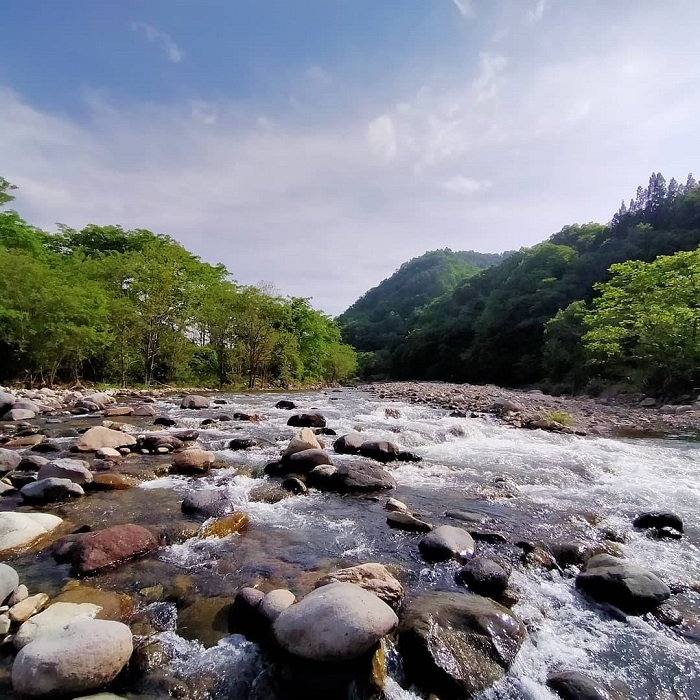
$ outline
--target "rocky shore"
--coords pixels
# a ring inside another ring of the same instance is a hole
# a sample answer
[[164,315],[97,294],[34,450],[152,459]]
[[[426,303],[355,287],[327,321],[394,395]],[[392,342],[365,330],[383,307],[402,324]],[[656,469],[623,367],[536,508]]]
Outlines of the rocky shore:
[[492,416],[504,424],[519,428],[539,429],[581,435],[617,437],[644,434],[690,433],[700,431],[700,402],[691,402],[690,398],[679,404],[660,404],[656,399],[640,394],[621,394],[610,392],[597,398],[583,396],[567,397],[549,396],[538,390],[524,391],[506,389],[492,385],[453,384],[438,382],[391,382],[370,384],[365,388],[381,399],[390,399],[428,405],[466,416],[473,413]]

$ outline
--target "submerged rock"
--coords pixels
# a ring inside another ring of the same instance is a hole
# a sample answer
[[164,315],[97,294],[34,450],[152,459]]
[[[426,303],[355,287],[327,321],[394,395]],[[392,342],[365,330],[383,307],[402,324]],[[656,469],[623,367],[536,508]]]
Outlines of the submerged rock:
[[633,526],[640,529],[659,528],[671,528],[681,533],[683,532],[683,521],[679,516],[672,512],[658,511],[652,511],[643,513],[636,517],[633,522]]
[[239,511],[228,516],[218,519],[204,527],[201,534],[202,538],[211,537],[221,538],[231,534],[239,532],[247,526],[250,520],[247,514]]
[[427,594],[413,601],[405,610],[399,630],[399,645],[409,679],[428,693],[435,694],[443,700],[456,700],[475,695],[496,683],[510,668],[526,636],[525,628],[509,610],[488,599],[476,595],[439,592]]
[[567,671],[549,675],[547,679],[547,686],[553,690],[564,700],[616,700],[620,697],[617,693],[613,694],[604,685],[593,679],[577,671]]
[[199,641],[202,645],[208,648],[217,645],[218,641],[229,634],[229,619],[233,602],[233,598],[222,596],[219,597],[201,598],[197,600],[178,614],[177,627],[178,634],[186,639]]
[[614,605],[624,612],[635,615],[652,611],[670,597],[670,590],[666,584],[653,573],[639,566],[606,554],[600,554],[589,559],[584,570],[576,577],[576,586],[597,601]]
[[0,512],[0,554],[19,547],[27,546],[45,536],[56,528],[63,522],[61,518],[47,513]]
[[224,515],[231,506],[230,501],[225,492],[219,489],[203,489],[196,491],[192,491],[187,494],[181,505],[181,509],[184,513],[193,514],[200,514],[209,517],[216,517]]
[[334,583],[317,589],[310,593],[300,602],[284,610],[276,619],[273,628],[275,639],[281,647],[291,654],[309,660],[323,662],[343,662],[352,660],[364,654],[397,626],[398,620],[393,610],[376,596],[360,587],[350,583]]
[[475,543],[469,532],[457,527],[444,525],[437,528],[424,537],[419,544],[419,550],[424,559],[431,562],[439,562],[451,559],[466,561],[474,555],[475,549]]
[[339,570],[328,574],[316,582],[315,589],[335,583],[351,583],[357,585],[375,595],[395,610],[399,609],[404,599],[404,589],[400,582],[390,573],[386,567],[378,563],[368,563]]

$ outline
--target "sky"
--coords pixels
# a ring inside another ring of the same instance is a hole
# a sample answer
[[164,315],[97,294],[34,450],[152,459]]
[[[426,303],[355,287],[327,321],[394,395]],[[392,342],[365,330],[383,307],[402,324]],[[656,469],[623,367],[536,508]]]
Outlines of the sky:
[[700,61],[695,60],[700,4],[697,0],[325,0],[62,0],[5,0],[0,6],[0,175],[19,186],[14,207],[31,223],[53,231],[56,225],[116,224],[170,235],[208,263],[223,262],[240,284],[272,283],[283,295],[311,297],[313,305],[334,316],[412,257],[437,248],[499,252],[536,244],[570,223],[606,222],[654,171],[683,180],[691,170],[700,176]]

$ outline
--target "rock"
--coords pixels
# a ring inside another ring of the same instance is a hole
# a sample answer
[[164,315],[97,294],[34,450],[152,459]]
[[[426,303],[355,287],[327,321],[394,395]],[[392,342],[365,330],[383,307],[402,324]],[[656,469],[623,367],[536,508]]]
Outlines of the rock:
[[19,586],[19,577],[14,568],[4,563],[0,563],[0,605],[2,605],[8,598]]
[[431,562],[438,562],[453,559],[465,561],[474,556],[475,546],[473,538],[467,531],[457,527],[444,525],[437,528],[425,536],[419,543],[419,550],[424,559]]
[[51,503],[65,500],[70,498],[83,496],[84,492],[81,486],[68,479],[62,478],[50,477],[23,486],[20,490],[20,494],[23,500],[32,503]]
[[329,490],[333,488],[333,478],[338,470],[334,465],[319,465],[310,471],[307,477],[308,483],[316,488],[324,490]]
[[145,404],[144,404],[133,407],[133,415],[139,417],[156,417],[156,412],[152,405]]
[[87,691],[101,687],[112,681],[127,663],[133,651],[132,634],[127,626],[118,622],[98,620],[79,620],[69,624],[50,636],[42,637],[26,645],[16,657],[12,669],[12,682],[15,692],[32,696],[43,695],[59,695]]
[[12,450],[0,448],[0,473],[6,473],[17,469],[22,461],[22,456],[18,453]]
[[672,512],[656,511],[642,513],[633,520],[633,526],[640,529],[659,528],[659,529],[668,527],[683,533],[683,521],[679,516]]
[[32,452],[41,453],[56,453],[62,450],[61,446],[57,443],[49,441],[43,441],[34,445],[30,448]]
[[292,496],[292,492],[275,483],[267,482],[255,487],[249,492],[248,496],[249,502],[261,502],[271,504],[277,503]]
[[177,421],[171,417],[159,415],[155,417],[154,421],[154,425],[161,425],[167,427],[172,427],[176,425]]
[[18,408],[14,408],[5,413],[2,417],[2,420],[9,421],[15,421],[30,420],[36,417],[36,412],[26,409]]
[[443,700],[455,700],[470,697],[490,687],[500,679],[511,666],[526,636],[525,628],[509,610],[486,598],[477,595],[436,592],[422,596],[410,603],[404,612],[399,630],[399,644],[408,678],[426,692],[438,696]]
[[288,400],[280,400],[275,404],[275,408],[279,409],[288,410],[292,410],[296,408],[296,404],[292,401]]
[[237,512],[217,520],[204,527],[201,534],[202,538],[211,537],[221,538],[231,534],[237,533],[246,527],[250,520],[247,514],[241,512]]
[[263,592],[257,589],[250,587],[245,587],[238,590],[235,597],[233,604],[230,610],[230,628],[248,634],[258,632],[260,619],[259,608],[265,596]]
[[132,415],[134,412],[134,408],[127,406],[117,406],[104,409],[104,417],[119,417]]
[[229,634],[229,619],[234,599],[227,597],[199,598],[190,606],[179,612],[177,628],[178,634],[186,639],[199,641],[202,645],[208,648],[217,645],[218,641]]
[[385,441],[366,441],[361,444],[359,451],[362,456],[373,459],[380,462],[385,463],[396,461],[401,451],[399,447],[393,443]]
[[610,604],[629,614],[643,614],[653,610],[670,597],[670,588],[653,573],[639,566],[606,554],[600,554],[589,559],[584,570],[576,577],[576,586],[597,601]]
[[391,574],[385,566],[377,563],[368,563],[339,570],[326,575],[316,582],[315,589],[335,583],[351,583],[357,585],[375,595],[396,611],[400,608],[404,599],[404,589],[400,582]]
[[569,541],[564,541],[556,540],[548,543],[547,547],[560,567],[565,568],[569,566],[582,566],[595,553],[591,545],[585,542],[573,540]]
[[225,492],[219,489],[204,489],[196,491],[192,491],[187,494],[181,506],[182,512],[190,514],[199,514],[208,517],[218,517],[224,515],[230,508],[230,501]]
[[260,604],[259,608],[261,615],[271,623],[286,609],[295,603],[296,599],[294,595],[291,591],[284,589],[276,589],[266,594]]
[[391,407],[384,408],[384,414],[386,418],[390,418],[399,419],[401,418],[401,413],[399,409]]
[[319,413],[303,413],[291,416],[287,422],[287,425],[294,427],[300,427],[319,428],[326,427],[326,418]]
[[40,637],[55,634],[66,625],[79,619],[94,619],[101,609],[99,606],[85,603],[81,604],[62,602],[58,602],[51,605],[42,612],[28,619],[22,624],[14,638],[15,648],[20,649]]
[[239,450],[245,450],[253,448],[257,446],[256,440],[249,438],[233,438],[229,443],[229,449],[238,451]]
[[285,471],[302,474],[307,474],[315,467],[321,465],[332,465],[332,461],[326,452],[321,449],[309,449],[296,452],[284,460],[286,464]]
[[183,430],[173,434],[171,437],[182,442],[183,443],[196,441],[199,437],[199,431],[192,429],[188,430]]
[[[12,625],[12,622],[7,614],[3,613],[4,614],[0,614],[0,637],[5,637],[9,632]],[[2,640],[3,642],[6,640]]]
[[9,550],[30,545],[48,534],[62,523],[62,519],[52,514],[37,513],[0,512],[0,554],[3,554]]
[[0,415],[4,415],[8,411],[10,410],[16,401],[15,396],[7,392],[0,391]]
[[385,510],[392,512],[405,513],[410,514],[410,510],[406,504],[398,500],[393,498],[389,498],[385,504]]
[[333,447],[336,452],[340,454],[359,454],[360,447],[365,441],[364,436],[356,433],[352,434],[346,434],[335,440]]
[[282,457],[283,460],[290,458],[293,454],[311,449],[316,449],[321,450],[322,446],[311,429],[307,428],[303,428],[291,439],[289,444]]
[[0,481],[0,496],[9,496],[14,495],[17,491],[16,487],[10,484],[5,483],[4,481]]
[[16,489],[20,489],[26,485],[37,481],[37,474],[33,472],[22,472],[14,471],[5,475],[5,478],[11,482],[11,483]]
[[368,651],[384,637],[396,628],[399,620],[393,610],[376,596],[360,587],[350,583],[334,583],[314,590],[298,603],[280,613],[273,625],[273,633],[278,644],[289,653],[309,660],[323,662],[342,662],[354,659]]
[[577,671],[566,671],[549,675],[547,679],[547,686],[553,690],[564,700],[614,700],[614,696],[600,683]]
[[39,455],[33,454],[23,456],[20,462],[16,467],[17,471],[38,472],[44,465],[49,463],[48,459]]
[[21,448],[28,447],[32,448],[43,442],[46,437],[42,434],[32,434],[25,436],[20,436],[5,443],[5,448]]
[[120,462],[125,458],[117,449],[113,448],[99,448],[95,454],[96,458],[106,461],[113,462]]
[[663,624],[670,627],[674,627],[683,623],[684,619],[682,614],[678,609],[667,603],[662,603],[653,613],[656,618]]
[[80,584],[75,581],[70,581],[54,600],[53,604],[61,603],[88,604],[99,608],[95,619],[100,619],[127,622],[131,617],[135,608],[135,602],[129,595],[108,591],[101,590],[93,587]]
[[33,596],[28,597],[13,606],[9,609],[8,614],[12,622],[17,623],[23,623],[39,611],[45,607],[49,600],[49,596],[44,593],[40,593]]
[[392,475],[382,468],[371,463],[357,463],[349,465],[344,465],[338,468],[331,478],[332,488],[342,493],[365,492],[396,488],[396,482]]
[[115,473],[101,473],[95,475],[90,486],[91,490],[103,491],[122,490],[126,490],[139,485],[138,479],[127,475]]
[[479,524],[484,522],[487,520],[486,516],[479,513],[464,511],[447,511],[444,516],[450,518],[463,522],[474,523]]
[[84,452],[95,452],[99,449],[109,447],[113,448],[128,447],[137,443],[136,439],[132,436],[120,431],[100,426],[95,426],[86,431],[80,438],[76,446],[77,451]]
[[167,453],[184,447],[184,442],[174,435],[162,434],[149,435],[145,436],[138,441],[138,447],[151,453]]
[[186,409],[204,409],[209,408],[210,402],[208,398],[198,395],[188,395],[183,398],[179,408]]
[[195,475],[207,473],[210,469],[215,460],[215,453],[199,449],[191,448],[176,455],[173,461],[171,469],[171,473]]
[[29,597],[29,592],[27,586],[23,584],[20,584],[11,595],[7,601],[7,606],[12,607],[17,604]]
[[80,575],[90,574],[119,564],[152,551],[158,547],[158,541],[154,534],[142,526],[131,524],[113,526],[96,532],[79,535],[75,540],[68,542],[65,549],[58,548],[53,555],[60,561],[67,561],[71,563],[73,571]]
[[426,533],[432,531],[432,526],[409,513],[399,512],[391,512],[387,517],[387,524],[392,528],[404,530],[409,532]]
[[455,575],[455,580],[458,584],[465,585],[475,594],[499,600],[508,586],[509,574],[502,565],[490,558],[479,556],[470,560]]
[[39,481],[50,478],[68,479],[76,484],[83,485],[91,483],[93,479],[93,475],[89,468],[89,464],[83,460],[67,459],[59,459],[47,463],[40,468],[37,477]]
[[113,396],[105,392],[100,392],[92,394],[84,396],[83,400],[91,402],[96,404],[101,408],[99,409],[103,409],[108,405],[115,404],[116,400]]
[[639,405],[644,408],[650,408],[655,407],[657,403],[656,399],[655,399],[651,397],[647,397],[640,401]]

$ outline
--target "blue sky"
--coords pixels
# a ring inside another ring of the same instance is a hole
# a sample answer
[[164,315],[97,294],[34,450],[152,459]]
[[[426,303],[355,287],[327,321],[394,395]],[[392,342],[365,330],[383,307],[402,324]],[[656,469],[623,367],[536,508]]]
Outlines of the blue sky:
[[681,178],[698,166],[697,116],[700,105],[700,65],[694,59],[700,2],[677,0],[664,4],[647,0],[335,0],[122,0],[118,2],[5,0],[0,11],[0,174],[20,187],[15,207],[32,222],[50,229],[56,224],[116,223],[170,234],[207,261],[224,263],[241,283],[272,282],[282,293],[313,297],[315,306],[336,314],[408,259],[429,249],[445,247],[493,252],[536,243],[568,223],[609,219],[623,196],[629,198],[654,169]]

